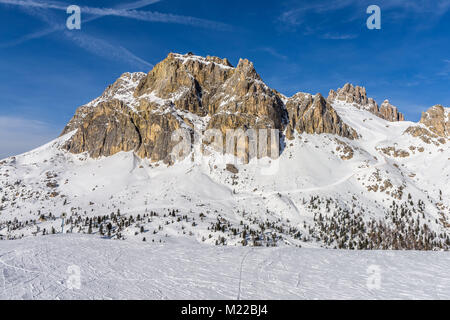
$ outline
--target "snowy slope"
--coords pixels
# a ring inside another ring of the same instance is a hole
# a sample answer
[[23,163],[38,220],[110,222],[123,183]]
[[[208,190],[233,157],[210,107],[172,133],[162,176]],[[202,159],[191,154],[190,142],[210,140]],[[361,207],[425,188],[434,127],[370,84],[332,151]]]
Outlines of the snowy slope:
[[450,257],[444,252],[357,251],[286,248],[271,248],[213,247],[199,244],[185,239],[174,240],[164,245],[114,241],[110,241],[87,235],[56,235],[5,242],[0,247],[0,299],[239,299],[445,299],[450,298]]
[[[74,155],[60,148],[76,132],[71,132],[33,151],[0,161],[0,239],[17,239],[35,234],[39,235],[61,232],[61,215],[66,214],[66,232],[104,234],[107,226],[111,238],[142,240],[145,230],[153,232],[148,241],[159,241],[169,237],[188,236],[205,243],[235,245],[288,245],[312,247],[375,249],[440,249],[450,247],[449,221],[450,211],[450,160],[449,144],[429,144],[406,133],[406,129],[417,124],[410,122],[388,122],[357,106],[336,100],[333,107],[346,124],[356,130],[360,137],[352,140],[329,134],[313,135],[295,133],[295,139],[281,141],[285,145],[278,161],[268,159],[254,160],[247,165],[235,163],[236,170],[227,170],[227,164],[235,162],[215,154],[204,156],[197,144],[192,155],[170,167],[139,158],[132,152],[122,152],[106,158],[94,159],[85,154]],[[95,108],[100,102],[117,99],[132,107],[137,103],[133,93],[144,73],[126,73],[99,97],[82,108]],[[200,130],[204,130],[208,119],[172,107],[163,111],[181,113]]]

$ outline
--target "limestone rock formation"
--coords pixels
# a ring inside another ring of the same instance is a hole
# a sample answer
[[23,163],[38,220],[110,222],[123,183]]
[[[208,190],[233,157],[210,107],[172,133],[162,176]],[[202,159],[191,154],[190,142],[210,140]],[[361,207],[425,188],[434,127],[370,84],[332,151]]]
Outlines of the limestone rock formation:
[[334,134],[351,139],[356,139],[358,135],[355,130],[345,124],[327,100],[319,93],[314,96],[304,93],[298,93],[287,101],[286,106],[289,116],[289,122],[286,135],[288,139],[293,139],[293,131],[296,130],[300,133],[317,134],[327,133]]
[[300,94],[288,99],[264,83],[251,62],[242,58],[235,68],[227,60],[214,57],[199,57],[190,53],[185,55],[171,53],[148,73],[125,73],[98,98],[86,105],[79,108],[64,130],[63,134],[77,130],[64,147],[73,154],[86,152],[92,157],[109,156],[121,151],[133,151],[140,157],[172,164],[171,151],[178,141],[172,141],[172,135],[175,130],[184,128],[192,138],[195,132],[203,133],[206,129],[219,129],[225,137],[227,129],[278,129],[281,133],[286,129],[290,137],[294,129],[301,133],[330,133],[353,139],[358,137],[357,133],[343,122],[329,103],[319,94],[314,97]]
[[99,105],[115,100],[122,101],[130,106],[132,101],[130,101],[128,97],[132,97],[134,90],[139,83],[147,74],[140,72],[134,73],[125,73],[118,78],[114,83],[106,88],[102,95],[88,104],[77,109],[76,113],[64,129],[62,135],[78,128],[83,122],[86,115],[93,111]]
[[450,108],[446,108],[441,105],[437,105],[432,107],[427,111],[422,113],[422,116],[420,122],[428,127],[430,131],[431,131],[437,135],[443,137],[450,137]]
[[329,98],[335,99],[349,103],[353,103],[365,106],[369,104],[369,99],[367,96],[365,87],[354,86],[350,83],[346,83],[343,87],[337,90],[338,91],[330,90]]
[[[211,100],[217,93],[222,91],[222,84],[226,82],[235,72],[228,60],[215,57],[209,57],[204,58],[195,56],[191,54],[183,56],[178,54],[170,53],[168,57],[154,67],[149,73],[146,78],[141,81],[134,92],[134,97],[138,99],[147,99],[153,97],[164,100],[170,100],[177,109],[193,113],[200,116],[204,116],[213,112],[215,107],[211,104]],[[143,109],[149,107],[144,104]]]
[[379,113],[383,119],[393,122],[402,121],[404,121],[404,115],[398,111],[397,107],[394,106],[389,103],[389,100],[386,99],[380,107],[379,109]]
[[339,101],[349,103],[361,109],[365,109],[381,118],[392,122],[399,121],[404,121],[404,115],[400,113],[396,107],[390,104],[388,100],[385,100],[381,106],[379,107],[375,100],[367,97],[366,89],[363,87],[357,86],[347,83],[341,88],[336,91],[330,90],[327,100],[331,103],[335,101]]
[[419,137],[423,141],[429,144],[433,143],[437,145],[441,144],[445,144],[450,137],[450,108],[446,108],[441,105],[437,105],[432,107],[425,112],[423,112],[419,123],[423,125],[413,126],[408,128],[405,132],[415,137]]
[[278,93],[274,90],[268,87],[261,79],[251,62],[245,59],[241,59],[232,76],[222,84],[220,92],[210,101],[210,112],[211,120],[209,121],[208,128],[220,129],[224,134],[226,129],[246,128],[269,129],[283,129],[283,120],[285,117],[285,112],[284,105]]

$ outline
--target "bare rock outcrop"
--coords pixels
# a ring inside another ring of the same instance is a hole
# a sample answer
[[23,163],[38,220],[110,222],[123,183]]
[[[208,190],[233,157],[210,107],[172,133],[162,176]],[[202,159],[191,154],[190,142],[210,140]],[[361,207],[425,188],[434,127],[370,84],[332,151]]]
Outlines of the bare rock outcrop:
[[450,137],[450,108],[446,108],[441,105],[435,105],[422,114],[420,122],[418,122],[422,125],[411,126],[404,132],[414,136],[412,137],[417,137],[428,144],[433,143],[436,145],[445,144]]
[[327,99],[330,103],[337,101],[345,102],[351,104],[360,109],[365,109],[383,119],[393,122],[400,121],[404,121],[404,115],[398,111],[397,107],[390,104],[386,99],[380,107],[373,98],[368,98],[366,90],[364,87],[357,86],[347,83],[341,88],[336,91],[330,89],[329,95]]
[[423,112],[420,122],[421,123],[428,127],[430,131],[431,131],[437,135],[443,137],[450,137],[450,108],[446,108],[441,105],[435,105],[425,112]]
[[379,113],[383,119],[393,122],[402,121],[404,121],[404,115],[398,111],[398,108],[390,104],[389,100],[386,99],[382,104],[379,109]]
[[277,129],[283,130],[283,120],[286,116],[283,102],[277,92],[266,85],[261,79],[251,62],[245,59],[241,59],[232,76],[222,84],[221,90],[210,102],[210,111],[211,120],[209,121],[208,128],[220,129],[224,134],[227,129],[234,129],[238,128]]
[[141,81],[134,92],[134,97],[138,99],[144,99],[150,97],[156,97],[163,100],[171,100],[177,109],[203,116],[215,112],[210,100],[223,90],[221,87],[236,71],[227,60],[209,56],[205,58],[192,55],[193,54],[182,55],[170,53],[168,57],[154,67],[149,73],[146,78]]
[[300,133],[317,134],[327,133],[334,134],[351,139],[358,138],[358,135],[354,129],[345,124],[327,100],[319,93],[314,96],[304,93],[298,93],[287,101],[286,106],[289,116],[289,122],[287,128],[286,135],[288,139],[293,139],[293,131],[295,130]]
[[207,129],[218,129],[225,136],[228,129],[278,129],[281,133],[286,129],[290,137],[293,130],[314,134],[329,133],[352,139],[357,138],[357,133],[343,122],[331,105],[319,94],[314,97],[300,94],[288,99],[264,83],[251,62],[242,58],[236,67],[232,66],[228,60],[215,57],[199,57],[190,53],[185,55],[171,53],[148,73],[125,73],[113,84],[108,87],[100,97],[79,108],[64,130],[63,134],[77,130],[64,146],[69,151],[76,154],[86,152],[92,157],[110,156],[121,151],[133,151],[140,157],[172,164],[171,152],[178,141],[172,141],[172,135],[175,130],[184,128],[192,138],[195,131],[202,133]]

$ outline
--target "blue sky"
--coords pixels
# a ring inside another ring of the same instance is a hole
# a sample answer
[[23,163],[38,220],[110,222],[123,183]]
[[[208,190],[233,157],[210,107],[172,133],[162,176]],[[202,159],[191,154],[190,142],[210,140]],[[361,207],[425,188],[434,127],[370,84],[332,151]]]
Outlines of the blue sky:
[[[450,0],[345,0],[287,1],[140,0],[118,1],[76,0],[72,2],[35,0],[0,0],[0,158],[26,151],[58,136],[77,108],[101,94],[105,87],[126,71],[148,71],[170,52],[186,53],[190,51],[196,54],[226,57],[234,64],[242,57],[251,60],[266,83],[286,95],[292,95],[298,91],[327,94],[329,90],[341,87],[347,82],[365,86],[369,95],[380,103],[387,98],[405,114],[408,120],[419,121],[421,111],[435,104],[450,105]],[[81,30],[67,30],[66,25],[67,14],[65,8],[71,4],[80,5],[82,17]],[[367,6],[377,4],[381,9],[381,30],[369,30],[366,26]]]

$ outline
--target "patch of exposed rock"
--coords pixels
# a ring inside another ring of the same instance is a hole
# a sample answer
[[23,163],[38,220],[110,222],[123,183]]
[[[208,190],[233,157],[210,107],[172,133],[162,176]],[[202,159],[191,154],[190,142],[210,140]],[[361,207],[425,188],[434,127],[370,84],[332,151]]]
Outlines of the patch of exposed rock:
[[364,87],[357,86],[347,83],[341,88],[336,91],[330,89],[329,95],[327,99],[330,102],[339,101],[348,103],[352,104],[356,107],[361,109],[365,109],[381,118],[392,122],[399,121],[404,121],[404,115],[398,111],[398,108],[390,104],[386,99],[380,107],[373,98],[368,98],[366,90]]
[[404,132],[419,138],[423,141],[428,144],[434,143],[436,145],[445,144],[450,137],[450,108],[446,108],[441,105],[437,105],[432,107],[427,111],[422,113],[421,119],[419,123],[423,125],[413,126],[410,127]]
[[298,94],[286,101],[282,95],[264,83],[251,62],[242,58],[236,67],[232,66],[228,60],[215,57],[201,57],[190,54],[183,55],[171,53],[166,58],[155,66],[148,74],[140,73],[125,73],[113,84],[108,87],[100,97],[79,108],[64,130],[63,134],[77,130],[64,147],[69,151],[76,154],[86,152],[92,157],[109,156],[121,151],[134,151],[138,157],[171,163],[171,152],[178,141],[172,141],[172,132],[183,127],[192,138],[195,131],[202,133],[207,129],[218,129],[225,136],[228,129],[278,129],[281,133],[287,128],[287,133],[291,139],[293,130],[314,134],[330,133],[351,139],[358,138],[357,132],[343,122],[331,105],[319,94],[315,96]]
[[398,108],[390,104],[389,100],[385,100],[380,107],[378,112],[381,114],[381,118],[392,122],[403,121],[404,121],[404,115],[398,111]]
[[437,105],[432,107],[427,111],[422,113],[422,116],[420,122],[421,123],[428,127],[430,131],[441,137],[450,137],[450,108],[445,108],[441,105]]
[[351,139],[359,138],[357,132],[346,124],[343,121],[332,107],[330,103],[320,94],[312,95],[304,93],[298,93],[287,101],[286,106],[289,117],[289,121],[286,132],[286,137],[289,139],[293,139],[293,133],[295,129],[298,133],[319,134],[325,133],[334,134]]

